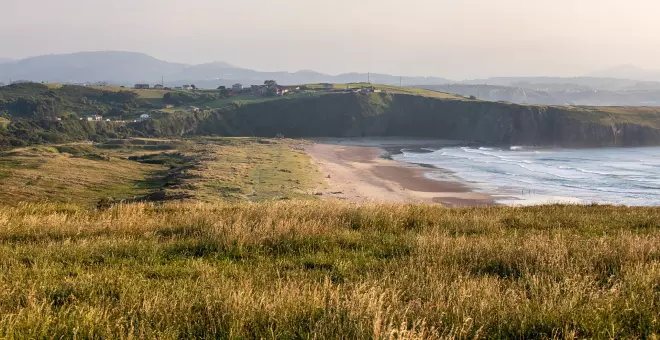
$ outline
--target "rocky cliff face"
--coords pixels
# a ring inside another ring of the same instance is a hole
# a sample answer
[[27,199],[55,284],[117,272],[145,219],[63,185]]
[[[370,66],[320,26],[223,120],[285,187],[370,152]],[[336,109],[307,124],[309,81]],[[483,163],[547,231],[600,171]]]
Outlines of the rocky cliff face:
[[660,145],[660,130],[642,123],[631,123],[614,115],[596,109],[563,107],[529,106],[504,103],[438,99],[411,95],[374,93],[370,94],[333,94],[297,100],[279,100],[249,105],[229,107],[196,120],[182,119],[176,131],[193,131],[197,134],[210,134],[230,136],[274,136],[281,133],[288,137],[360,137],[393,136],[459,140],[486,144],[576,147],[613,146]]

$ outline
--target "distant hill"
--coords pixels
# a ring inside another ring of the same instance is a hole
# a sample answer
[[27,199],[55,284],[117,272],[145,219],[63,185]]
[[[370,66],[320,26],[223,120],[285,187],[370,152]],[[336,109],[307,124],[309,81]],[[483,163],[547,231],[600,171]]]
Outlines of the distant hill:
[[0,79],[8,78],[40,82],[44,81],[53,82],[66,82],[77,83],[103,81],[127,83],[150,80],[155,83],[162,75],[180,73],[187,65],[162,61],[144,54],[128,52],[81,52],[72,54],[50,55],[31,57],[10,63],[0,64]]
[[[459,84],[474,85],[492,85],[499,86],[520,87],[528,89],[547,91],[564,91],[587,90],[605,90],[612,91],[635,90],[660,90],[660,82],[646,81],[642,81],[630,79],[589,77],[494,77],[492,78],[467,80],[459,82]],[[426,85],[421,83],[417,85]]]
[[[39,82],[84,83],[108,82],[113,84],[130,85],[137,83],[157,84],[161,82],[161,77],[165,78],[166,85],[174,86],[192,83],[202,88],[215,88],[221,85],[231,85],[238,82],[245,85],[262,84],[266,80],[273,79],[282,84],[297,84],[327,82],[339,83],[364,82],[370,77],[367,73],[350,73],[334,76],[307,70],[295,72],[265,72],[242,68],[223,62],[217,62],[195,65],[168,62],[140,53],[107,51],[109,52],[84,52],[68,54],[38,56],[7,63],[0,63],[0,79],[25,80]],[[451,82],[445,78],[427,77],[401,77],[383,74],[371,74],[371,81],[375,83],[394,85],[401,83],[405,85],[422,84],[443,84]]]
[[572,88],[568,85],[558,86],[554,89],[541,90],[532,88],[533,85],[528,84],[529,87],[521,87],[488,85],[449,84],[451,85],[420,85],[414,87],[466,96],[474,96],[480,99],[495,101],[503,101],[521,104],[554,105],[613,106],[660,106],[660,84],[654,88],[643,90],[627,90],[621,91],[599,90],[578,87]]
[[7,63],[13,61],[13,59],[7,58],[0,58],[0,63]]
[[193,65],[164,61],[145,54],[132,52],[103,51],[39,56],[18,60],[0,59],[0,80],[10,79],[40,82],[76,83],[92,83],[105,82],[118,85],[132,85],[138,83],[159,84],[164,77],[165,86],[178,86],[191,83],[201,88],[216,88],[221,85],[227,86],[236,83],[247,85],[262,84],[266,80],[275,79],[278,83],[286,85],[327,82],[332,83],[347,83],[371,81],[373,83],[391,85],[444,85],[454,83],[469,85],[488,85],[514,87],[540,91],[575,91],[596,90],[617,91],[660,90],[660,72],[649,71],[629,66],[623,66],[595,73],[587,77],[501,77],[467,80],[457,82],[439,77],[405,77],[376,73],[347,73],[336,75],[329,75],[311,70],[268,72],[238,67],[222,61]]
[[632,65],[620,65],[607,69],[594,72],[589,75],[595,77],[600,77],[617,78],[638,80],[647,81],[660,81],[660,70],[649,70],[645,69]]

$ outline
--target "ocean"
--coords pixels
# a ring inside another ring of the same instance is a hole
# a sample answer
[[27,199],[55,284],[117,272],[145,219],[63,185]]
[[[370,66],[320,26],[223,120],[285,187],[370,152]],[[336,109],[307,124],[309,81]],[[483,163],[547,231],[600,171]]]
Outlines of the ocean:
[[507,149],[494,148],[450,147],[435,149],[403,149],[401,154],[394,155],[392,159],[410,163],[430,165],[439,169],[426,173],[429,178],[441,180],[458,180],[470,186],[475,191],[493,195],[498,203],[513,205],[527,205],[557,203],[570,203],[587,204],[594,203],[639,206],[660,206],[660,147],[630,148],[558,149],[538,149],[515,146]]

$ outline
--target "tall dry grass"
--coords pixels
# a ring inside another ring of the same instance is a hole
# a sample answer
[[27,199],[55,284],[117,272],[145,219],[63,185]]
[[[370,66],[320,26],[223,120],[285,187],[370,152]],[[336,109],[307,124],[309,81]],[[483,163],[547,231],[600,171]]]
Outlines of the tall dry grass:
[[358,206],[339,202],[292,202],[251,204],[208,204],[124,205],[97,212],[77,205],[23,204],[17,207],[0,207],[0,333],[4,337],[31,338],[71,337],[94,338],[436,338],[655,338],[660,332],[660,209],[595,206],[552,206],[525,208],[501,208],[445,209],[437,206],[380,204]]

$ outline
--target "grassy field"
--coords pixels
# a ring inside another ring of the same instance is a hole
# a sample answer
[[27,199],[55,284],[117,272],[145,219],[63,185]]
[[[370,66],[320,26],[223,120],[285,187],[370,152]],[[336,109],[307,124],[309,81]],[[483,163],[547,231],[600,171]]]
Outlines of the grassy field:
[[116,92],[121,91],[127,91],[137,93],[141,98],[152,99],[162,99],[167,92],[172,92],[169,90],[143,89],[134,89],[129,87],[111,86],[88,86],[91,88],[104,91],[112,91]]
[[[422,96],[433,98],[443,99],[464,100],[468,100],[465,97],[447,93],[417,88],[400,87],[398,86],[377,84],[365,83],[351,83],[349,84],[332,84],[334,89],[346,89],[347,87],[351,89],[359,89],[363,87],[368,87],[372,86],[376,88],[389,93],[404,94]],[[311,89],[319,89],[323,88],[323,85],[319,84],[306,84],[305,86]]]
[[258,103],[270,101],[275,100],[293,100],[302,98],[313,97],[318,96],[324,94],[317,92],[302,92],[300,93],[294,93],[283,96],[264,97],[264,96],[248,94],[241,95],[215,100],[215,101],[199,103],[198,105],[206,107],[207,106],[211,108],[218,108],[230,105],[235,103],[241,105]]
[[312,198],[317,189],[324,187],[326,183],[322,175],[306,153],[300,150],[308,143],[303,141],[245,138],[213,138],[209,137],[201,139],[203,143],[199,152],[212,160],[205,163],[203,167],[191,173],[196,179],[189,182],[195,186],[194,193],[198,199],[208,202],[223,200],[239,201],[243,200],[260,201],[275,199],[289,199]]
[[97,150],[87,142],[67,145],[43,146],[16,149],[0,154],[0,195],[3,204],[15,205],[23,201],[38,202],[47,201],[92,204],[104,197],[128,198],[147,193],[147,188],[142,184],[153,172],[162,170],[161,166],[142,164],[130,161],[113,153]]
[[253,204],[140,204],[117,206],[104,210],[86,209],[77,205],[23,204],[18,207],[0,207],[0,336],[15,338],[344,338],[354,339],[381,338],[656,338],[660,333],[660,209],[587,206],[504,207],[456,209],[419,205],[354,205],[338,202],[305,201],[273,202]]
[[[153,139],[111,140],[102,144],[80,143],[13,149],[0,156],[0,338],[348,338],[352,339],[521,338],[658,338],[660,327],[660,208],[635,208],[604,206],[497,207],[449,209],[434,205],[372,204],[359,205],[318,199],[313,194],[327,183],[303,149],[308,142],[288,139],[201,137],[187,140]],[[142,203],[138,196],[158,203]],[[107,204],[98,204],[108,197],[114,198]]]
[[325,180],[306,154],[299,150],[305,142],[290,140],[275,140],[247,138],[201,138],[193,140],[171,140],[141,139],[109,141],[103,144],[79,143],[14,149],[0,154],[0,196],[5,204],[17,204],[22,201],[37,202],[46,201],[75,203],[93,205],[105,197],[115,201],[145,196],[156,191],[164,192],[169,197],[185,197],[197,201],[213,202],[222,200],[237,201],[260,201],[274,199],[311,198],[316,189],[325,186]]

